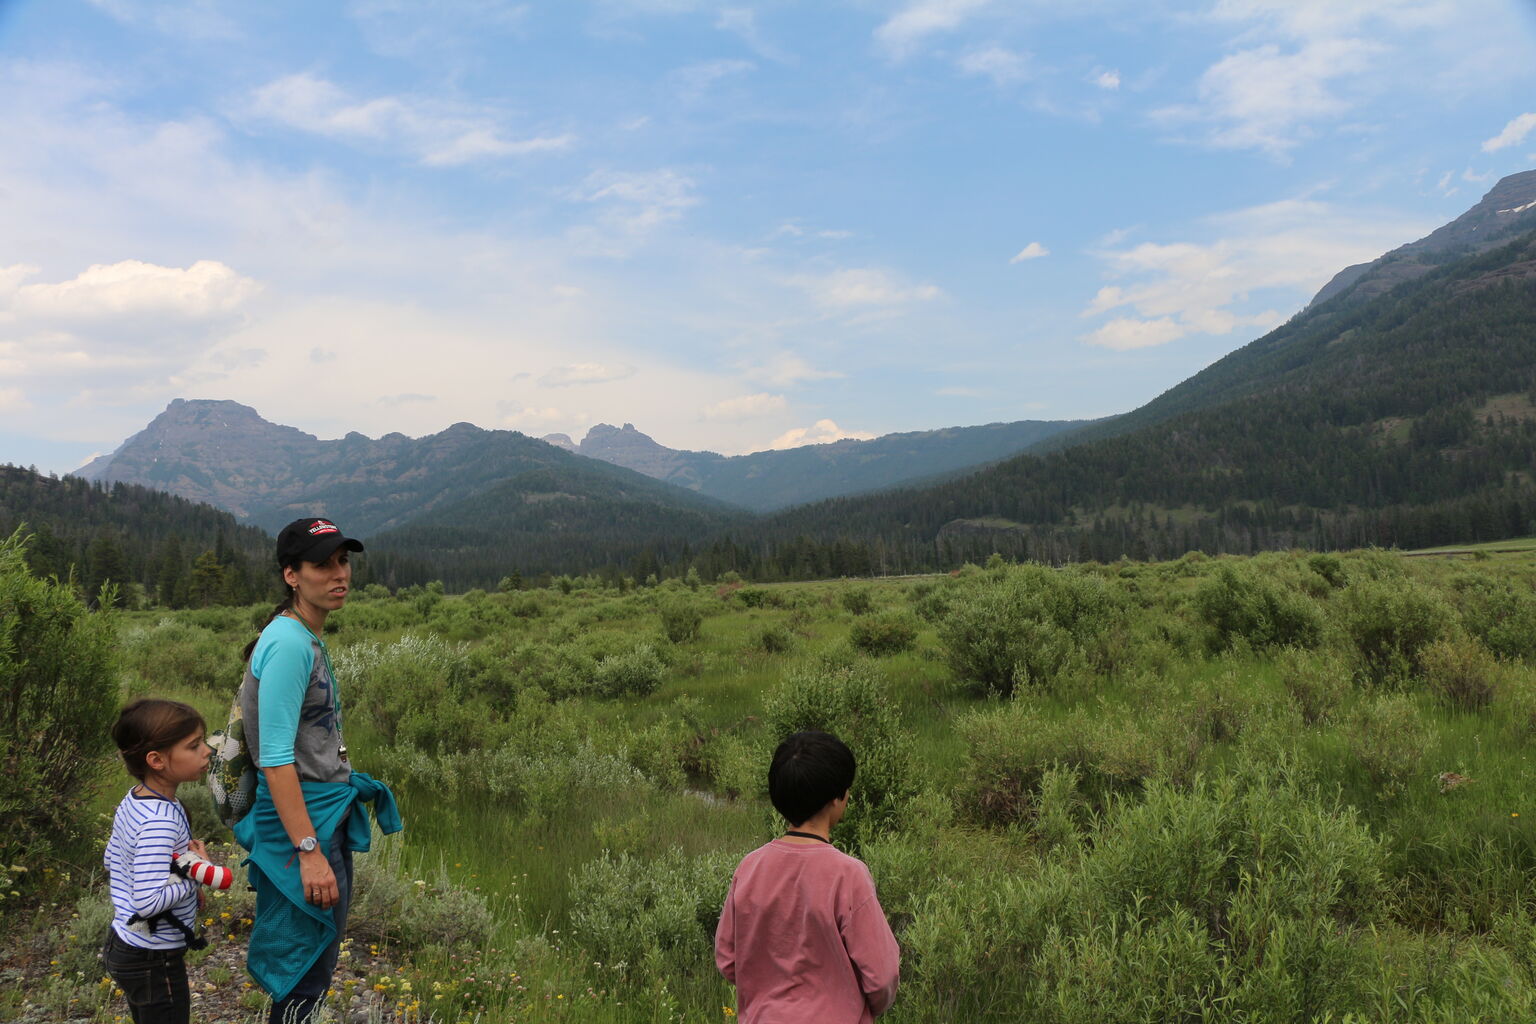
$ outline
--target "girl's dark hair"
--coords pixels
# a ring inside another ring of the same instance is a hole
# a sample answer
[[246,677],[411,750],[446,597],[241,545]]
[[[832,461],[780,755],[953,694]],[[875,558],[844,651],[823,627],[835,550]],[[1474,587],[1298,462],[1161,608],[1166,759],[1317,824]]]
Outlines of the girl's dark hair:
[[146,698],[135,701],[123,708],[112,728],[112,737],[120,752],[126,768],[130,775],[142,782],[149,771],[146,760],[148,752],[168,750],[197,731],[206,732],[206,724],[201,714],[188,704],[171,700]]
[[834,735],[818,731],[803,731],[790,735],[776,749],[768,772],[769,794],[773,805],[792,826],[798,826],[812,817],[831,801],[846,794],[854,781],[856,765],[852,751]]

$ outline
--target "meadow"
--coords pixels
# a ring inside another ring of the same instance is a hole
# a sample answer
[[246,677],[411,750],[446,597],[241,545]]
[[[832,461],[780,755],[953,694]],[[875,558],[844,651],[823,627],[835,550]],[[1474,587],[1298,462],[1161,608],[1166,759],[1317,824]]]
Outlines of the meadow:
[[[1536,549],[1518,542],[1416,559],[1382,551],[1040,567],[994,561],[945,576],[764,586],[693,578],[637,587],[563,576],[542,589],[444,595],[440,587],[360,590],[327,625],[355,764],[396,787],[408,828],[371,853],[351,939],[395,965],[365,986],[385,1020],[719,1021],[734,1016],[734,993],[713,970],[711,936],[735,861],[779,830],[764,795],[768,754],[783,734],[814,726],[842,734],[861,760],[849,815],[833,839],[868,862],[903,951],[903,985],[888,1021],[1511,1021],[1536,1013],[1536,811],[1529,746],[1536,731]],[[188,698],[221,725],[239,674],[238,652],[269,608],[116,614],[122,690]],[[110,1020],[88,970],[72,980],[67,950],[55,983]],[[193,794],[197,830],[215,838],[221,831],[203,794]],[[120,797],[120,779],[106,773],[98,812]],[[85,893],[76,913],[100,916],[100,894]]]

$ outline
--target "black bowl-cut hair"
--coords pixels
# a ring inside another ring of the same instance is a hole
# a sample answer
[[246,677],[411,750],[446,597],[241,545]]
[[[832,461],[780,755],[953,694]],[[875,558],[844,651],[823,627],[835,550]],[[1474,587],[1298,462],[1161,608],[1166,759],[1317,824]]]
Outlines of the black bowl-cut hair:
[[769,794],[774,807],[793,826],[798,826],[811,818],[830,802],[848,792],[854,779],[856,768],[854,755],[848,747],[834,735],[819,731],[803,731],[790,735],[776,749],[768,772]]

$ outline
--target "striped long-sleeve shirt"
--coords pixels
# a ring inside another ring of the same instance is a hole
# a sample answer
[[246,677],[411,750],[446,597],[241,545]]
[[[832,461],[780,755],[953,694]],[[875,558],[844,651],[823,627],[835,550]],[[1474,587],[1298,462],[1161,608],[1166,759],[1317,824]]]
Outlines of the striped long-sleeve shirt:
[[130,791],[118,806],[104,858],[110,881],[114,931],[126,944],[146,949],[175,949],[186,945],[183,933],[168,922],[162,923],[146,937],[142,930],[129,930],[128,919],[135,914],[146,919],[168,909],[191,929],[195,924],[197,909],[196,883],[171,873],[173,858],[187,850],[191,838],[185,814],[178,802],[155,796],[140,797]]

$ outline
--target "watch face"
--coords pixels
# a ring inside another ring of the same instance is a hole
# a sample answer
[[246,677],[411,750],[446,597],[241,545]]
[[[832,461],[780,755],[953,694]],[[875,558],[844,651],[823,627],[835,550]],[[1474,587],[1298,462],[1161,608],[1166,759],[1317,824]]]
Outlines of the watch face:
[[312,851],[317,848],[318,842],[315,837],[311,836],[302,838],[299,844],[300,850],[306,852]]

